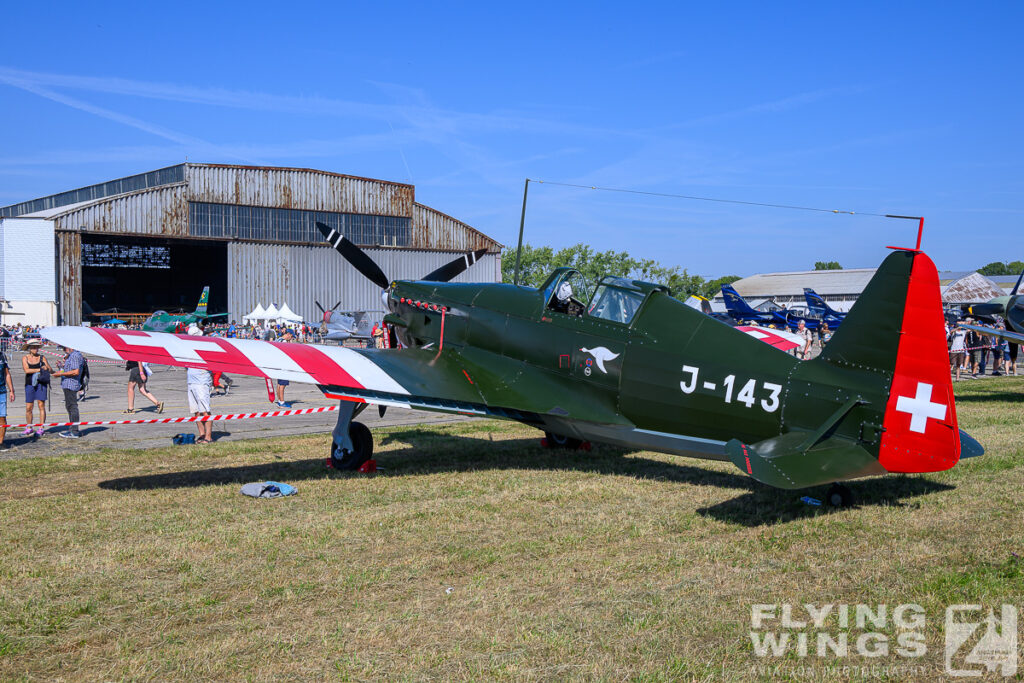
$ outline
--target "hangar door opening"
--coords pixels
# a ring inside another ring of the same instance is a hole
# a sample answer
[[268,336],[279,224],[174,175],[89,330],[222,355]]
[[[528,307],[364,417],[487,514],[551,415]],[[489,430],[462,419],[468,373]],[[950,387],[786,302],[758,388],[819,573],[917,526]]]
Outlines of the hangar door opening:
[[81,241],[83,321],[97,321],[88,313],[112,310],[129,313],[140,313],[161,310],[172,312],[194,310],[204,286],[210,285],[209,314],[227,311],[227,242],[205,240],[175,240],[158,238],[120,237],[82,233]]

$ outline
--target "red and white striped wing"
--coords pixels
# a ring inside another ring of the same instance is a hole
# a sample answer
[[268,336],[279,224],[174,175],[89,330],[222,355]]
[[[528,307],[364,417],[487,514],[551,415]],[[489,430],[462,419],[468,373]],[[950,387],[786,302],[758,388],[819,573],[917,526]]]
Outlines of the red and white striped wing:
[[154,332],[66,326],[44,328],[40,333],[44,338],[84,353],[112,359],[134,360],[320,385],[345,387],[404,395],[410,393],[390,375],[368,358],[351,349],[340,347],[181,335]]
[[804,341],[801,337],[793,333],[784,330],[751,326],[737,326],[737,329],[742,331],[770,345],[783,351],[787,351],[804,345]]

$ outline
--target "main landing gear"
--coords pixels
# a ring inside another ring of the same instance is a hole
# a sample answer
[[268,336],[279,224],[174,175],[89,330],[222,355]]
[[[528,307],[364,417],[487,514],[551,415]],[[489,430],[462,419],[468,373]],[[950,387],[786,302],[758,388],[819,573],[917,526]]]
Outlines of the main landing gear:
[[550,432],[545,432],[545,437],[542,441],[542,446],[547,448],[591,451],[591,445],[589,441],[582,441],[578,439],[557,434]]
[[352,422],[352,419],[364,410],[368,404],[357,404],[350,401],[340,401],[337,422],[332,434],[332,443],[330,451],[330,463],[333,468],[340,470],[357,470],[366,462],[371,459],[373,451],[373,439],[369,428],[359,422]]
[[847,486],[839,483],[833,483],[826,493],[825,498],[826,502],[832,507],[837,508],[844,508],[851,507],[854,501],[853,494]]

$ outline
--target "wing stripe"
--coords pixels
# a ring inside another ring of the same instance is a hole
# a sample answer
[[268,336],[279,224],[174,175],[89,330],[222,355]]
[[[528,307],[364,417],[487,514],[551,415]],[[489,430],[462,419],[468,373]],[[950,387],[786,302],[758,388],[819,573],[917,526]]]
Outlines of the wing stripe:
[[253,364],[271,378],[306,383],[319,383],[292,355],[273,343],[263,342],[255,340],[231,339],[224,341],[237,349],[247,357]]
[[314,384],[339,386],[404,395],[409,393],[401,384],[369,358],[351,349],[300,344],[206,337],[80,327],[50,327],[41,331],[43,337],[91,355],[122,360],[136,360],[203,369],[218,370],[252,376]]

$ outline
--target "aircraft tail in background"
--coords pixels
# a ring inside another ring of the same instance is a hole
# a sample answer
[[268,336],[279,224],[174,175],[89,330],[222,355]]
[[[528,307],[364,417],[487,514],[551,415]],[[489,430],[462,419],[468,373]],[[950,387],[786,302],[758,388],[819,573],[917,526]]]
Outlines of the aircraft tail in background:
[[824,299],[810,288],[804,288],[804,293],[809,312],[813,315],[820,318],[830,317],[837,318],[843,318],[846,314],[831,308]]
[[765,314],[751,307],[745,300],[731,285],[723,284],[721,288],[727,311],[735,318],[748,319],[759,319],[764,318]]
[[203,290],[194,313],[198,316],[206,316],[207,312],[210,286],[206,286]]

